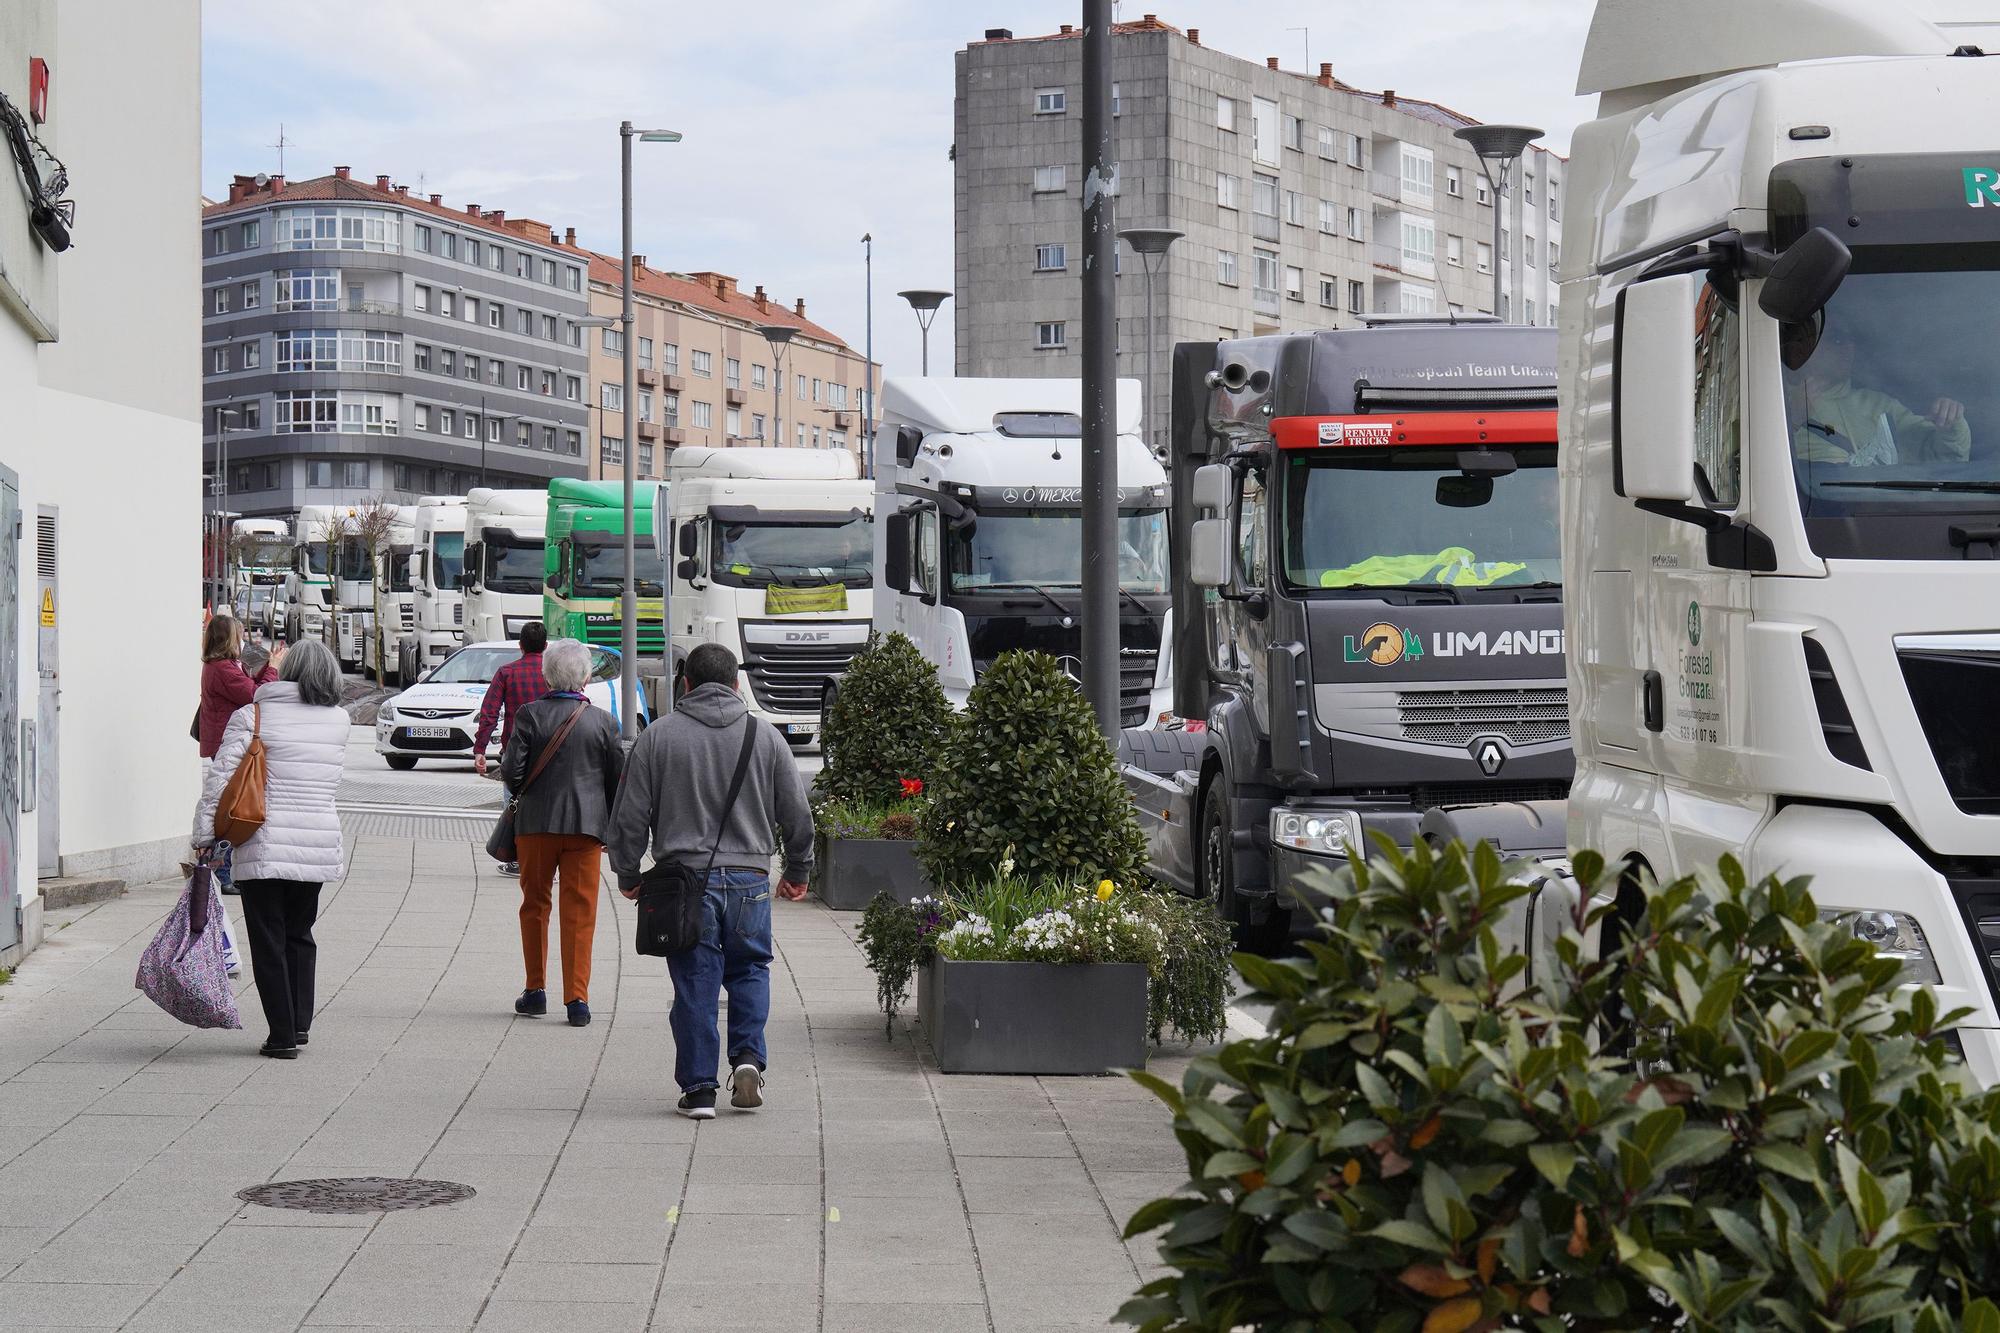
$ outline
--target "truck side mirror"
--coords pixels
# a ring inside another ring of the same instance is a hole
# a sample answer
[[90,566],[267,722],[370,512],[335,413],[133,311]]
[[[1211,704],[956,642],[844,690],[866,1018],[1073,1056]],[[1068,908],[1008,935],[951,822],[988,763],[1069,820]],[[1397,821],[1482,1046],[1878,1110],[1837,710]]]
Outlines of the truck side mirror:
[[1632,284],[1619,295],[1616,338],[1617,362],[1614,390],[1614,490],[1632,499],[1685,503],[1694,496],[1696,339],[1694,310],[1706,278],[1698,274],[1678,274]]
[[1225,517],[1199,519],[1192,524],[1189,543],[1188,571],[1190,580],[1197,587],[1219,589],[1228,587],[1231,550],[1231,522]]
[[690,520],[679,525],[677,541],[680,555],[685,558],[692,559],[698,555],[698,536],[697,525]]
[[883,581],[888,588],[900,592],[910,592],[910,544],[911,520],[908,511],[900,511],[887,516],[885,520],[885,553]]
[[1820,312],[1830,301],[1851,268],[1852,254],[1848,246],[1826,227],[1815,227],[1794,241],[1777,260],[1763,284],[1759,296],[1760,309],[1782,323],[1799,323]]
[[898,427],[896,438],[896,458],[899,466],[906,467],[913,465],[916,460],[922,441],[922,433],[918,428],[907,424]]
[[691,557],[681,559],[676,569],[677,576],[683,581],[693,583],[699,572],[699,566],[697,561]]
[[1234,475],[1226,464],[1208,464],[1196,470],[1193,478],[1192,499],[1195,508],[1213,515],[1224,513],[1228,508],[1234,486]]

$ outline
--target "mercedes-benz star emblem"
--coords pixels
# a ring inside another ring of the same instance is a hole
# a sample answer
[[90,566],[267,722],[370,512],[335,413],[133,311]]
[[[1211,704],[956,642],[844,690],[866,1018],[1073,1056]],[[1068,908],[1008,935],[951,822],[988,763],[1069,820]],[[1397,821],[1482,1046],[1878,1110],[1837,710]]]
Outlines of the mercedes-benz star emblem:
[[1083,665],[1078,657],[1065,655],[1058,657],[1057,662],[1058,669],[1073,682],[1079,685],[1083,684]]
[[1507,761],[1505,751],[1498,741],[1492,738],[1485,738],[1475,742],[1472,747],[1473,756],[1484,774],[1489,777],[1496,776]]

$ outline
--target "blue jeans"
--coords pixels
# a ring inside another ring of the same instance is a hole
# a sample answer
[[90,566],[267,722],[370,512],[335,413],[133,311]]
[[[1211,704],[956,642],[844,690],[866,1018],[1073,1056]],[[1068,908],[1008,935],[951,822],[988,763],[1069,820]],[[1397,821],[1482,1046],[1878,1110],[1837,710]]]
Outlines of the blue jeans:
[[725,989],[729,999],[728,1036],[729,1064],[754,1063],[761,1071],[766,1065],[765,1027],[770,1005],[769,965],[773,957],[771,885],[767,873],[733,868],[711,870],[705,891],[700,942],[692,949],[667,959],[675,994],[669,1021],[676,1049],[675,1075],[682,1092],[718,1088],[718,1062],[722,1052],[718,1034],[719,998]]

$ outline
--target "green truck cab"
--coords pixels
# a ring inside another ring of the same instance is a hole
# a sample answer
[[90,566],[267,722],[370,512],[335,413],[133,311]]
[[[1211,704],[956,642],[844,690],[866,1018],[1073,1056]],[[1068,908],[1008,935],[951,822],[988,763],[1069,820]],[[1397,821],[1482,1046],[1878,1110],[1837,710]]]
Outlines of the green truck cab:
[[[620,483],[557,479],[549,483],[545,554],[544,621],[550,638],[573,638],[616,650],[622,639],[621,599],[623,592],[623,488]],[[654,487],[635,489],[634,519],[637,554],[637,644],[640,661],[662,659],[664,645],[661,570],[652,538]]]

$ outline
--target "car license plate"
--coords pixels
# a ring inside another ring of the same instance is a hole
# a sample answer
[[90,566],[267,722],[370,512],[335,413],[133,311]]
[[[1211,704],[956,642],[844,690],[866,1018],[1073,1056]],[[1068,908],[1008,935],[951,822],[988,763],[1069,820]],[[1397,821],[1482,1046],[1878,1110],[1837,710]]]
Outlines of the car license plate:
[[807,723],[792,723],[786,725],[785,730],[788,735],[801,736],[811,736],[816,735],[819,729],[817,724]]
[[414,739],[446,739],[451,735],[451,728],[444,726],[423,726],[411,726],[406,729],[409,736]]

